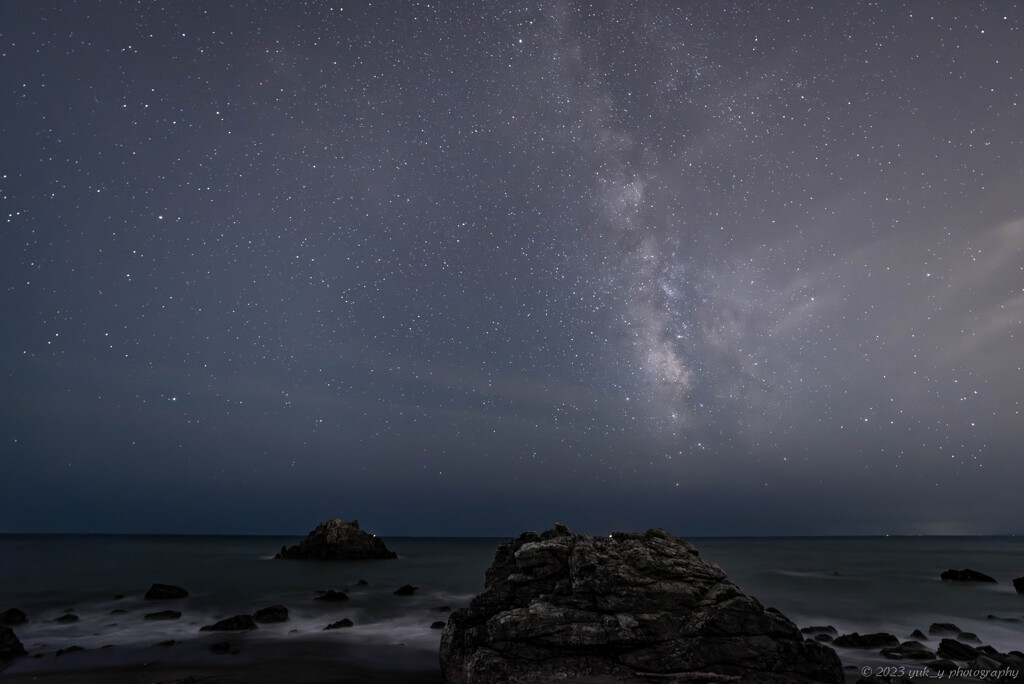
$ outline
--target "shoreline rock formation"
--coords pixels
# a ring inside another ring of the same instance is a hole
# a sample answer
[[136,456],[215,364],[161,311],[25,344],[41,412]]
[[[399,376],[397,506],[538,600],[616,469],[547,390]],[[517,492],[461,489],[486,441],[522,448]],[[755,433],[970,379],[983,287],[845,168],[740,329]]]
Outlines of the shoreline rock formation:
[[358,559],[397,558],[397,554],[387,548],[383,542],[374,535],[361,531],[357,520],[348,522],[338,519],[333,519],[319,524],[307,537],[297,545],[282,548],[275,558],[292,559],[341,560]]
[[441,638],[440,663],[446,681],[453,684],[498,681],[542,682],[564,680],[650,682],[653,678],[769,684],[839,684],[845,681],[841,662],[833,650],[813,640],[805,640],[796,625],[775,609],[765,608],[728,579],[720,567],[699,557],[696,547],[662,530],[653,529],[643,534],[617,533],[603,538],[574,533],[562,524],[541,534],[528,532],[500,545],[487,572],[484,591],[473,599],[469,607],[452,612]]

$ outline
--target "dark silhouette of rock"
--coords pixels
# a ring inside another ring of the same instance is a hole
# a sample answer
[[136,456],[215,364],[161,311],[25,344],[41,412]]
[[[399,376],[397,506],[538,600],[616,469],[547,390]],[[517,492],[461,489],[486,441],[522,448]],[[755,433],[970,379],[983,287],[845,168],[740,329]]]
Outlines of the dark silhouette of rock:
[[255,630],[257,627],[252,615],[245,614],[241,614],[217,622],[212,625],[207,625],[200,628],[200,631],[232,631]]
[[941,641],[936,653],[942,658],[960,661],[969,661],[979,656],[979,650],[958,641],[952,639],[944,638]]
[[915,629],[910,635],[911,638],[917,640],[928,640],[928,638],[920,629]]
[[111,610],[109,614],[113,615],[118,614],[123,614],[129,612],[125,609],[122,609],[118,608],[120,609],[115,609]]
[[987,615],[987,619],[992,620],[996,620],[1006,622],[1010,622],[1014,623],[1021,622],[1019,618],[1006,617],[1002,617],[991,614]]
[[56,650],[55,657],[59,657],[66,654],[86,650],[82,647],[77,645],[73,645],[63,649]]
[[79,616],[69,613],[59,617],[54,621],[63,624],[68,624],[79,621]]
[[161,641],[156,644],[157,646],[168,647],[176,645],[176,640],[171,639],[169,640]]
[[331,589],[324,591],[317,591],[314,600],[333,602],[348,600],[349,596],[344,592]]
[[407,584],[402,586],[393,592],[395,595],[402,596],[409,596],[414,594],[419,588],[413,585]]
[[27,655],[25,649],[13,630],[9,627],[0,625],[0,662],[11,660],[17,657]]
[[980,638],[975,633],[969,632],[963,632],[956,636],[958,641],[981,644]]
[[255,622],[263,624],[286,622],[289,618],[288,609],[282,605],[274,605],[256,611],[253,616]]
[[27,615],[22,611],[16,608],[10,608],[0,614],[0,625],[7,626],[17,626],[26,623],[28,620]]
[[453,612],[441,635],[440,664],[447,683],[458,684],[471,682],[587,680],[641,682],[677,677],[679,681],[739,681],[766,684],[838,684],[844,681],[842,666],[834,651],[811,640],[804,640],[796,626],[778,611],[764,609],[758,601],[741,591],[718,566],[701,559],[694,546],[659,529],[642,534],[617,533],[603,539],[575,533],[560,524],[541,535],[531,531],[500,545],[486,574],[484,591],[473,599],[469,607]]
[[182,614],[180,611],[167,610],[146,614],[143,618],[147,620],[175,620],[180,618]]
[[939,660],[930,661],[925,663],[928,667],[937,672],[944,673],[957,670],[959,666],[951,660],[947,659],[937,659]]
[[956,635],[962,632],[955,624],[949,623],[932,623],[929,628],[929,635]]
[[352,627],[354,624],[349,618],[344,618],[340,620],[330,624],[324,627],[324,631],[329,630]]
[[366,580],[364,579],[360,579],[356,582],[357,586],[368,586],[369,584],[370,583]]
[[862,635],[855,633],[842,635],[833,640],[833,645],[847,648],[870,649],[890,648],[899,646],[900,642],[896,636],[886,633],[875,633]]
[[374,535],[365,532],[360,529],[357,521],[346,522],[339,519],[334,519],[320,524],[300,544],[289,547],[283,547],[276,557],[288,559],[308,559],[331,560],[380,558],[397,558],[397,554],[387,549],[383,542]]
[[178,586],[155,583],[151,587],[143,597],[148,600],[168,600],[188,597],[189,593],[184,589]]
[[1024,577],[1021,577],[1013,579],[1013,585],[1015,589],[1018,594],[1024,594]]
[[964,582],[983,582],[996,583],[995,579],[982,573],[971,569],[957,570],[951,569],[941,573],[941,579],[945,581]]
[[838,632],[835,627],[828,625],[822,626],[813,626],[805,627],[800,629],[801,633],[814,635],[817,634],[825,634],[833,637],[838,636]]
[[881,654],[886,657],[892,659],[926,660],[935,658],[937,654],[915,639],[901,643],[898,647],[881,648]]

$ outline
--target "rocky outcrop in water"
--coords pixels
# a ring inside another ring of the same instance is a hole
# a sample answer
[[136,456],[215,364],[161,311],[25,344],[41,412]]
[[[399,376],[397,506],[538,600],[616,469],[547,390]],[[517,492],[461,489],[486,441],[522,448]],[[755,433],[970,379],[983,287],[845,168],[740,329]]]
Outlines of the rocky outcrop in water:
[[1013,579],[1013,585],[1015,589],[1018,594],[1024,594],[1024,577],[1022,577]]
[[22,644],[12,629],[6,626],[0,626],[0,662],[11,660],[17,657],[26,655],[26,652]]
[[971,569],[957,570],[951,569],[941,573],[940,577],[943,581],[966,582],[980,582],[997,583],[995,579],[983,573]]
[[184,598],[189,596],[188,591],[181,587],[157,583],[154,583],[144,596],[145,600],[168,600]]
[[795,625],[777,610],[766,608],[730,581],[720,567],[700,558],[697,550],[685,541],[656,528],[643,534],[617,533],[602,539],[574,533],[561,524],[542,534],[528,532],[501,545],[486,576],[485,589],[465,608],[452,613],[441,637],[440,663],[446,681],[452,683],[511,681],[532,682],[571,680],[638,682],[665,680],[770,684],[838,684],[845,681],[840,660],[832,649],[803,637]]
[[219,621],[211,625],[201,627],[199,631],[236,631],[253,630],[257,629],[257,625],[252,615],[246,614],[242,614],[225,619]]
[[287,607],[278,604],[261,609],[256,611],[253,616],[255,622],[263,624],[267,624],[284,622],[289,620],[289,615]]
[[276,558],[295,559],[339,560],[378,558],[397,558],[397,554],[387,548],[383,542],[374,535],[361,531],[357,520],[347,522],[339,519],[335,519],[319,524],[300,544],[289,547],[282,547]]

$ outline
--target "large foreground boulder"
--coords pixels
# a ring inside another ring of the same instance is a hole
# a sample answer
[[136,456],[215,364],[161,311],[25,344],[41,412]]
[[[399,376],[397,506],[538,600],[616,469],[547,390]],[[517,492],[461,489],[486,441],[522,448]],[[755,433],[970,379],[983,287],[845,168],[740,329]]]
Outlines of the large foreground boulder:
[[361,531],[357,520],[347,522],[339,519],[335,519],[319,524],[300,544],[289,547],[283,547],[276,557],[290,559],[308,559],[331,560],[381,558],[396,558],[398,554],[387,549],[384,543],[374,535]]
[[804,640],[798,628],[777,610],[767,609],[732,583],[718,566],[700,558],[696,548],[658,528],[642,534],[616,533],[605,539],[576,534],[561,524],[542,534],[528,532],[501,545],[486,575],[484,591],[473,599],[469,607],[452,612],[441,638],[440,664],[447,683],[583,681],[648,682],[659,680],[741,682],[752,684],[838,684],[844,681],[841,662],[833,650],[812,640]]

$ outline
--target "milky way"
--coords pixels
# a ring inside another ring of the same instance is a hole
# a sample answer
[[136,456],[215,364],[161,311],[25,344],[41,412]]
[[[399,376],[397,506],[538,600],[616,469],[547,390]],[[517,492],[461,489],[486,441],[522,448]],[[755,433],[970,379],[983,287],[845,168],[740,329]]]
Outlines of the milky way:
[[0,11],[2,234],[2,335],[0,531],[294,531],[325,517],[356,517],[389,534],[507,534],[561,520],[581,529],[664,527],[680,534],[1013,532],[1024,513],[1018,498],[1024,381],[1023,9],[1014,3],[610,3],[470,4],[62,3],[4,3]]

